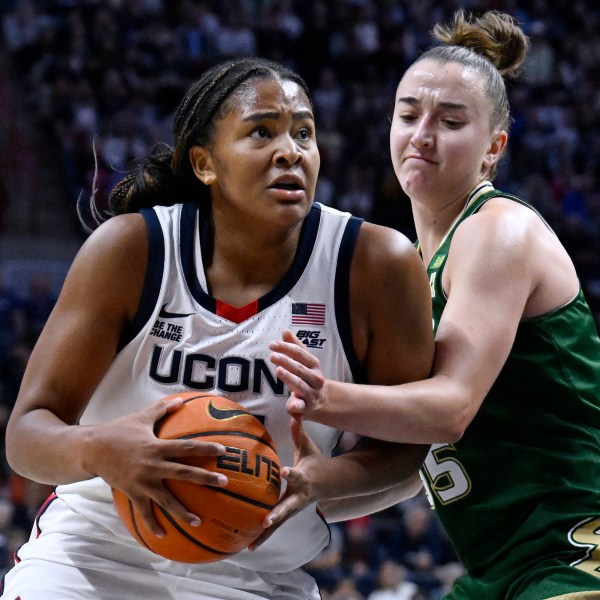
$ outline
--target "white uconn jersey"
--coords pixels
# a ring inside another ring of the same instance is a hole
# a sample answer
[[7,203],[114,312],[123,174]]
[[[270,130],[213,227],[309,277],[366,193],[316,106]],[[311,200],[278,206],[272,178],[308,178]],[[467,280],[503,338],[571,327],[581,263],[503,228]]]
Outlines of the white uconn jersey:
[[[285,408],[288,392],[274,374],[275,368],[268,360],[268,342],[281,338],[282,329],[289,328],[318,356],[325,377],[346,381],[362,380],[361,368],[352,348],[348,299],[350,263],[361,220],[319,204],[313,206],[303,225],[297,252],[291,267],[274,289],[245,307],[235,308],[215,300],[208,292],[203,265],[203,248],[211,248],[210,229],[194,203],[142,210],[150,234],[149,264],[139,311],[123,341],[121,350],[91,400],[81,419],[82,425],[107,421],[138,410],[162,397],[181,391],[205,391],[228,397],[262,418],[274,440],[283,465],[293,465],[294,449],[289,430],[289,417]],[[254,553],[244,551],[227,560],[240,566],[260,571],[283,572],[299,567],[315,556],[329,542],[329,529],[313,504],[286,523]],[[60,486],[56,492],[75,510],[119,533],[121,527],[113,507],[109,487],[97,477],[90,481]],[[325,455],[330,455],[341,435],[339,430],[313,423],[306,423],[307,431]]]

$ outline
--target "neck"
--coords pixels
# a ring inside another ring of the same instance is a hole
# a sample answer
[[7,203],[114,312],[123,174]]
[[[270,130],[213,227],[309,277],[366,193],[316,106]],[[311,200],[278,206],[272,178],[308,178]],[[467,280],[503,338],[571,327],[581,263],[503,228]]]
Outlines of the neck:
[[466,202],[466,196],[441,207],[434,207],[417,203],[413,203],[413,214],[415,223],[415,227],[424,263],[428,265],[431,259],[439,247],[457,217],[461,213],[465,206]]
[[457,219],[467,207],[468,203],[475,199],[479,195],[472,193],[481,187],[484,182],[479,182],[465,193],[449,200],[436,202],[429,199],[422,201],[411,198],[414,221],[421,252],[426,266],[437,251]]
[[257,231],[252,228],[240,228],[239,223],[230,228],[221,224],[215,228],[213,255],[210,264],[205,265],[207,281],[212,296],[235,307],[243,306],[262,296],[273,288],[290,268],[296,253],[302,223],[284,232]]

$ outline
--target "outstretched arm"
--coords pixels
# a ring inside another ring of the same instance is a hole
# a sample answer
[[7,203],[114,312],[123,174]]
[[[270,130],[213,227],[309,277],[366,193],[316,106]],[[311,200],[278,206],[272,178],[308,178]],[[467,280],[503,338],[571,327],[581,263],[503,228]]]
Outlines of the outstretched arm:
[[[528,222],[528,214],[507,212],[499,215],[496,207],[493,212],[489,209],[466,220],[455,234],[445,273],[444,285],[449,297],[437,330],[435,359],[431,377],[394,385],[356,385],[324,379],[317,360],[288,331],[281,341],[273,342],[271,360],[278,366],[277,374],[293,392],[287,406],[290,412],[303,414],[305,418],[365,435],[404,443],[452,443],[459,440],[476,413],[508,357],[520,320],[528,309],[534,314],[543,314],[568,301],[576,292],[576,286],[567,287],[547,282],[541,278],[547,276],[547,255],[555,249],[553,239],[540,245],[540,238],[550,234]],[[557,293],[539,292],[546,286],[551,286]]]

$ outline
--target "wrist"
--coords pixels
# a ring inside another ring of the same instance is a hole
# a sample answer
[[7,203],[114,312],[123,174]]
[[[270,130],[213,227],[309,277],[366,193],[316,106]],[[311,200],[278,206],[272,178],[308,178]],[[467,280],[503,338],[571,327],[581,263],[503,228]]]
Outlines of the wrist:
[[77,451],[75,455],[79,457],[79,468],[84,478],[90,478],[98,476],[97,444],[96,426],[73,426],[73,427],[73,432],[77,437],[75,444]]
[[334,403],[336,382],[329,379],[325,379],[323,384],[319,393],[318,402],[316,402],[312,408],[310,416],[310,420],[323,424],[336,426],[336,423],[331,423],[331,419],[335,417]]

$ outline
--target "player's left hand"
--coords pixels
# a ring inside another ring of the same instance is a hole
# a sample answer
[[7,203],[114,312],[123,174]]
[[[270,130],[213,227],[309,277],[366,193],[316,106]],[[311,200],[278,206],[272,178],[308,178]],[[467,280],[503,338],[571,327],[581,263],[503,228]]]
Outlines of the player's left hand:
[[265,518],[263,522],[264,532],[249,546],[249,550],[253,551],[266,541],[281,524],[318,499],[318,486],[315,476],[323,467],[328,459],[324,456],[314,442],[305,431],[302,416],[298,415],[292,415],[290,423],[291,434],[295,445],[295,463],[293,467],[282,467],[281,474],[287,483],[285,492],[278,503]]

